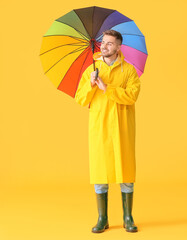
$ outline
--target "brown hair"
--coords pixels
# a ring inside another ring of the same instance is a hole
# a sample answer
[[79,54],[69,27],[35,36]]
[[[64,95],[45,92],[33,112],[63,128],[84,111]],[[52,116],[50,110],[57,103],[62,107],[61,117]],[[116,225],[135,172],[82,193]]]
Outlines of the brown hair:
[[118,32],[114,30],[107,30],[103,32],[103,36],[106,35],[114,36],[116,39],[120,40],[120,46],[122,44],[123,38],[120,32]]

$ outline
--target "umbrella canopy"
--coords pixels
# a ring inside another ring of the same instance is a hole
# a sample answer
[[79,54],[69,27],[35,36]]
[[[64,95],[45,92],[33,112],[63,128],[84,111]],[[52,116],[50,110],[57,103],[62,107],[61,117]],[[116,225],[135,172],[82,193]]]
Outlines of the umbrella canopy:
[[122,34],[123,38],[121,49],[126,61],[134,65],[139,76],[143,73],[147,57],[147,51],[144,37],[134,22],[134,21],[115,10],[93,6],[91,7],[79,9],[75,9],[63,16],[55,20],[49,29],[43,37],[40,53],[40,57],[45,74],[46,74],[57,88],[58,89],[73,97],[74,97],[81,77],[84,71],[89,65],[93,63],[93,53],[100,51],[100,47],[103,35],[102,32],[109,29],[118,31]]

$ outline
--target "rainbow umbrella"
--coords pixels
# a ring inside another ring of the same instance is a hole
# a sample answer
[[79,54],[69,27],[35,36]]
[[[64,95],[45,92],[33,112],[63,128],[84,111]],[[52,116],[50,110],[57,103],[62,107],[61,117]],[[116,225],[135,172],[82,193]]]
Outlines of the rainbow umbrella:
[[103,35],[102,32],[109,29],[116,30],[122,34],[123,38],[121,49],[124,55],[126,61],[133,65],[134,65],[139,76],[143,73],[147,57],[147,51],[144,37],[134,22],[134,21],[115,10],[93,6],[91,7],[79,9],[75,9],[63,16],[55,20],[49,29],[43,37],[40,53],[40,57],[42,64],[45,73],[57,88],[70,96],[74,98],[81,77],[86,68],[93,63],[93,70],[95,70],[95,66],[93,58],[93,53],[100,51],[100,47]]

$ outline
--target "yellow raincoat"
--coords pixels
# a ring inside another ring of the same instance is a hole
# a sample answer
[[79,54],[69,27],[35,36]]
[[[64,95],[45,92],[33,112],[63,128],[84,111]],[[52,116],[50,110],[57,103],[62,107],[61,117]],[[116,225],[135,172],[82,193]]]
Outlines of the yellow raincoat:
[[140,89],[140,80],[134,66],[126,62],[121,51],[120,51],[117,59],[112,66],[109,66],[104,62],[100,52],[94,53],[95,64],[99,71],[99,75],[103,82],[108,85],[105,92],[96,85],[92,88],[91,85],[91,72],[93,72],[93,64],[88,67],[84,72],[75,95],[76,102],[83,106],[90,104],[89,113],[89,158],[90,180],[90,184],[122,183],[131,183],[135,182],[136,165],[135,156],[135,103],[138,97]]

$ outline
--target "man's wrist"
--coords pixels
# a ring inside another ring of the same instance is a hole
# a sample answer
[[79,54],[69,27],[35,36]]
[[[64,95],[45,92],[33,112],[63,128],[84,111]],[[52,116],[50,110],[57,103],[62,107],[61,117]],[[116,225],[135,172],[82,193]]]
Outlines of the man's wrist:
[[107,88],[107,84],[105,84],[105,85],[104,94]]

